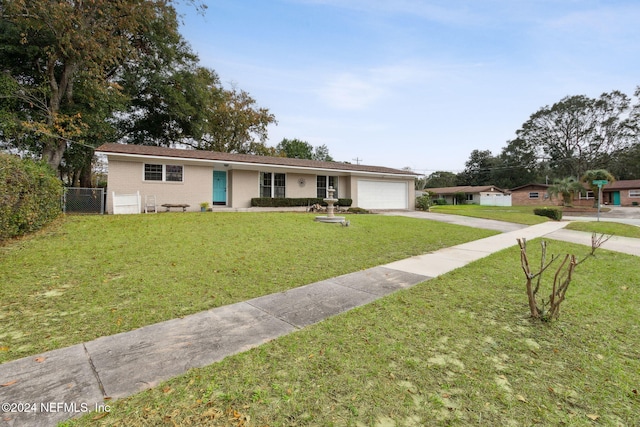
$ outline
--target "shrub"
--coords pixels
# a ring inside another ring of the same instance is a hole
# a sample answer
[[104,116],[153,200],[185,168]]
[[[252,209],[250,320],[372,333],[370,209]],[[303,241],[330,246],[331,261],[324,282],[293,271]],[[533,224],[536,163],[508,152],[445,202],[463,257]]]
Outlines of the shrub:
[[59,216],[61,212],[61,198],[63,191],[62,183],[55,175],[48,165],[27,160],[22,160],[15,156],[0,153],[0,241],[35,231],[39,229]]
[[[253,198],[251,201],[251,207],[304,207],[319,204],[323,206],[327,206],[327,203],[321,198]],[[349,198],[342,198],[337,200],[337,205],[342,206],[351,206],[353,200]]]
[[436,205],[447,205],[447,203],[446,199],[442,198],[437,198],[439,199],[436,199],[432,202]]
[[558,221],[562,219],[562,210],[555,208],[548,208],[544,207],[546,208],[538,208],[534,209],[534,214],[540,216],[544,216]]
[[428,211],[431,205],[431,198],[429,194],[425,193],[416,199],[416,209],[421,210]]
[[347,211],[347,212],[355,214],[368,214],[371,212],[367,210],[362,208],[356,207],[350,207]]

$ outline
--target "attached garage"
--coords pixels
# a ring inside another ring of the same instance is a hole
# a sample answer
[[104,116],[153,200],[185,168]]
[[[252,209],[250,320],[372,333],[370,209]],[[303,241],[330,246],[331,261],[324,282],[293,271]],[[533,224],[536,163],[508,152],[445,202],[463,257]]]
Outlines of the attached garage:
[[357,186],[357,195],[358,207],[366,209],[409,209],[408,196],[408,182],[380,181],[359,179]]

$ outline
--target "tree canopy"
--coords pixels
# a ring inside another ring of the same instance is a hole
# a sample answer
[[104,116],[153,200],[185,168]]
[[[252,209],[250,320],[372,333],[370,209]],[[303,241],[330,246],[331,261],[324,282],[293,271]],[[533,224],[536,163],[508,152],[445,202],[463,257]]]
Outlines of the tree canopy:
[[559,196],[562,197],[563,203],[566,206],[570,205],[574,195],[575,194],[585,190],[582,184],[576,178],[572,177],[566,177],[568,178],[556,179],[554,180],[552,185],[547,189],[551,198]]
[[[265,145],[268,124],[275,123],[275,117],[246,92],[236,88],[227,89],[222,86],[215,71],[199,66],[197,56],[178,32],[178,17],[174,7],[175,0],[76,1],[58,0],[0,0],[0,59],[5,71],[0,77],[0,143],[4,148],[15,148],[43,159],[71,181],[87,175],[90,170],[94,147],[108,141],[120,141],[145,145],[187,146],[197,149],[259,154],[275,154]],[[206,6],[195,1],[188,1],[202,11]]]
[[635,138],[629,119],[624,116],[630,112],[631,102],[628,96],[618,91],[603,93],[597,100],[582,95],[567,97],[549,107],[545,106],[532,115],[517,133],[518,139],[522,140],[541,158],[548,158],[549,166],[563,176],[580,176],[587,170],[597,167],[608,167],[613,153],[629,146]]
[[330,156],[328,148],[324,145],[317,146],[315,147],[308,142],[297,139],[290,139],[284,138],[275,148],[276,154],[284,157],[293,158],[326,161],[334,161],[332,157]]
[[619,179],[640,179],[640,86],[634,93],[635,100],[618,91],[604,93],[597,98],[590,98],[584,95],[568,96],[550,106],[545,106],[534,112],[516,133],[516,138],[509,141],[498,156],[493,156],[490,151],[476,149],[471,152],[464,171],[456,175],[458,185],[479,185],[492,184],[502,188],[512,188],[534,182],[546,182],[571,176],[581,177],[587,170],[606,169]]

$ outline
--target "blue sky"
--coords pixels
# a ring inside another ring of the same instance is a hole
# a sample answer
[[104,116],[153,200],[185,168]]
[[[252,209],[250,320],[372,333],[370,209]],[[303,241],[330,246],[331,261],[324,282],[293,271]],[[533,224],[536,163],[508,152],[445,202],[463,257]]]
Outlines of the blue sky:
[[490,150],[496,156],[532,113],[569,95],[596,96],[617,89],[631,96],[640,82],[640,2],[636,0],[290,0],[204,0],[209,7],[203,17],[184,4],[178,8],[184,17],[181,32],[199,56],[202,65],[216,70],[225,86],[236,85],[277,116],[278,125],[270,127],[268,145],[274,146],[284,138],[305,140],[315,146],[325,144],[335,160],[399,168],[408,167],[426,175],[437,170],[460,171],[473,149]]

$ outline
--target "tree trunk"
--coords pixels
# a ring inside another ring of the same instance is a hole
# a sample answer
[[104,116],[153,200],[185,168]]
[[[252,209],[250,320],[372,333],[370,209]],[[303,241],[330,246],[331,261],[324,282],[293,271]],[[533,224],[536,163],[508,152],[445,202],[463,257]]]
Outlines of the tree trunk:
[[92,177],[91,170],[92,172],[92,164],[90,160],[89,162],[85,163],[85,164],[80,171],[79,183],[80,187],[90,188],[92,185],[91,179]]
[[66,141],[49,138],[45,143],[43,149],[42,154],[42,158],[57,174],[66,148]]

